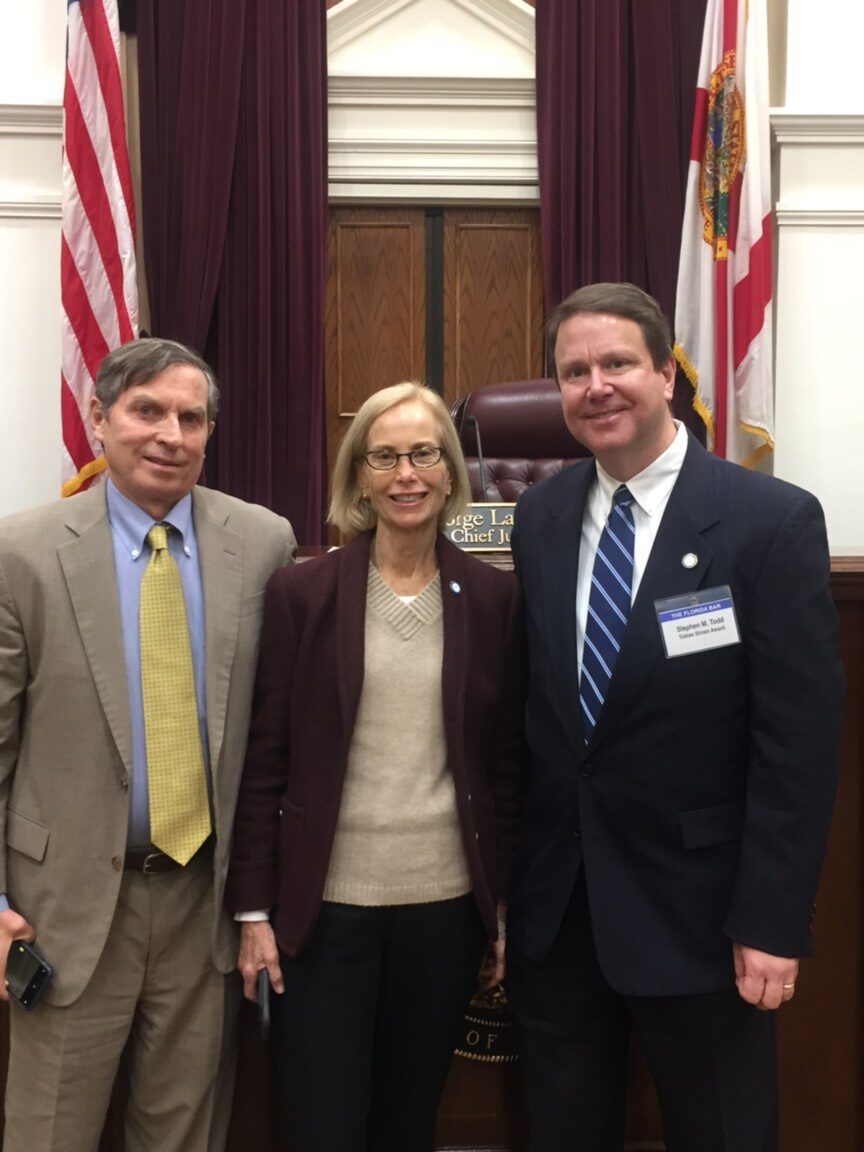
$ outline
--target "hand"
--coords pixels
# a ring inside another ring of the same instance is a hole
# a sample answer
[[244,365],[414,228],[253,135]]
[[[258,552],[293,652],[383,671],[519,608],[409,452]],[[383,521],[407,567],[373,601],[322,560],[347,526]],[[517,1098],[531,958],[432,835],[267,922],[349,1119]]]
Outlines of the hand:
[[278,957],[278,950],[272,928],[268,921],[244,921],[241,928],[241,941],[237,967],[243,979],[243,994],[250,1001],[257,1002],[257,978],[260,971],[266,969],[272,989],[280,995],[285,989]]
[[733,942],[733,956],[738,992],[744,1000],[762,1010],[774,1010],[793,997],[799,969],[799,959],[780,957]]
[[18,939],[32,941],[35,937],[35,930],[21,915],[11,909],[0,911],[0,1000],[6,1001],[10,998],[6,989],[5,972],[9,948],[13,940]]
[[507,903],[500,900],[497,905],[497,937],[494,941],[490,941],[489,947],[480,967],[479,979],[481,991],[489,991],[503,981],[505,974],[506,927]]

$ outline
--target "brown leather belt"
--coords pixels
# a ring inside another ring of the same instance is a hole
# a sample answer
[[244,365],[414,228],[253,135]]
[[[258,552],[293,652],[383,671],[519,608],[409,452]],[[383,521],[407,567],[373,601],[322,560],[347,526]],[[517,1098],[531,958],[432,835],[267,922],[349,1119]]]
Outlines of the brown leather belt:
[[[177,870],[184,867],[171,857],[155,848],[135,849],[127,851],[124,858],[124,871],[132,871],[142,873],[146,875],[159,874]],[[188,863],[190,864],[205,852],[212,852],[214,841],[212,834],[202,845]]]

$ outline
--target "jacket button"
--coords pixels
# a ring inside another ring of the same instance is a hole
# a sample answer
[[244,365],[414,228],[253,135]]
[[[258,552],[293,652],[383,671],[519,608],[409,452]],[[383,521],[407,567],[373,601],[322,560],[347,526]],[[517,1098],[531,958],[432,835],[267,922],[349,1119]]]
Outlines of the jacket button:
[[592,769],[590,764],[584,764],[579,770],[579,775],[583,778],[587,778],[591,776]]
[[575,838],[580,839],[581,837],[581,829],[578,825],[574,830],[573,834]]
[[118,856],[112,857],[112,866],[116,872],[122,871],[124,862],[122,857]]
[[124,792],[129,792],[129,780],[125,779],[121,781],[121,787]]

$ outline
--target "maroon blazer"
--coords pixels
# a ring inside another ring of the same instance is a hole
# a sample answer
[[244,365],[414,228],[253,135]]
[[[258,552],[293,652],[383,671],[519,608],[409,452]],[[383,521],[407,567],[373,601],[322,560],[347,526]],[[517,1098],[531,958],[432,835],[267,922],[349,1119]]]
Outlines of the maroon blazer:
[[[229,912],[268,908],[279,947],[293,957],[305,947],[317,920],[336,827],[345,772],[364,675],[365,606],[371,534],[361,535],[343,548],[307,562],[278,570],[267,586],[249,744],[236,810],[233,851],[226,891]],[[496,901],[507,893],[522,772],[520,675],[521,603],[516,578],[461,552],[442,536],[437,545],[442,590],[444,643],[442,681],[447,760],[455,782],[459,818],[475,899],[491,938],[496,936]]]

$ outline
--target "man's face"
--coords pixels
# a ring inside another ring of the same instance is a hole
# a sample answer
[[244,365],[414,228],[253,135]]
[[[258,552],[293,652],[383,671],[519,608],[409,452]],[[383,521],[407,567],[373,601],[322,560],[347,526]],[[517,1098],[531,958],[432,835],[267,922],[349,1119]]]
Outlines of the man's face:
[[588,448],[611,476],[623,482],[630,479],[656,459],[672,442],[676,431],[668,405],[674,389],[675,366],[672,358],[658,370],[654,366],[638,323],[612,314],[579,313],[562,323],[556,336],[555,359],[565,421],[572,435]]
[[110,477],[120,492],[154,519],[161,520],[178,501],[192,489],[202,470],[206,443],[213,426],[207,419],[207,383],[202,371],[190,365],[179,364],[171,366],[148,383],[129,386],[106,414],[94,398],[92,410],[94,434],[102,444]]

